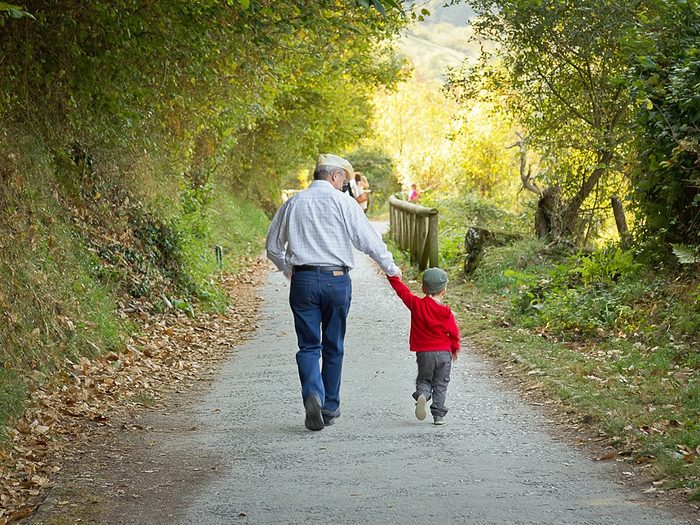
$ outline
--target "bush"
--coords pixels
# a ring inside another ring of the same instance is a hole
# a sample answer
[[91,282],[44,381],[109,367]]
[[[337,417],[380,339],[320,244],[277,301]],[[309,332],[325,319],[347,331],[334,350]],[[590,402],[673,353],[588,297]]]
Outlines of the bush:
[[421,205],[428,207],[437,207],[439,211],[439,235],[438,239],[441,264],[448,266],[461,266],[465,254],[464,249],[464,238],[469,227],[475,226],[487,229],[491,231],[521,234],[525,233],[530,224],[525,213],[518,214],[504,210],[474,193],[468,193],[457,198],[439,200],[435,194],[426,193],[425,198],[421,197]]
[[474,274],[474,283],[486,293],[496,293],[511,300],[510,318],[517,324],[544,331],[565,339],[592,337],[596,338],[610,334],[643,338],[665,345],[671,336],[681,341],[691,339],[700,331],[700,304],[697,300],[699,288],[696,280],[691,277],[685,282],[676,277],[673,283],[668,276],[651,274],[644,271],[644,267],[633,259],[633,253],[615,247],[586,254],[580,253],[570,256],[552,254],[550,249],[538,240],[526,240],[508,246],[487,248],[481,265]]

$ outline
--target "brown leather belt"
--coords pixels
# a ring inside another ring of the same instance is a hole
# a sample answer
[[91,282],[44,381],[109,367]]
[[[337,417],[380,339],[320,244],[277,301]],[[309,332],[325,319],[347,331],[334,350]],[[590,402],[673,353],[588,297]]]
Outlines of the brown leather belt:
[[346,266],[325,266],[303,265],[298,266],[293,267],[294,272],[314,271],[321,272],[340,272],[347,273],[350,269]]

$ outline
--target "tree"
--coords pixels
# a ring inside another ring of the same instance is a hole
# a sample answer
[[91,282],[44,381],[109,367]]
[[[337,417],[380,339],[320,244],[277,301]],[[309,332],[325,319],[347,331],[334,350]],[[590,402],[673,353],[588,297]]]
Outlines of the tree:
[[632,44],[636,60],[631,66],[630,77],[638,113],[638,137],[635,143],[638,163],[632,171],[635,203],[643,220],[644,232],[647,237],[669,243],[683,243],[700,245],[700,99],[697,94],[700,83],[700,51],[697,46],[700,35],[700,1],[690,0],[686,2],[648,1],[639,36]]
[[546,235],[582,237],[584,203],[590,203],[588,212],[593,217],[601,213],[599,204],[610,190],[611,181],[622,168],[629,142],[629,100],[623,77],[627,64],[622,41],[633,20],[629,3],[604,0],[473,0],[468,2],[480,16],[474,22],[475,35],[497,44],[493,52],[483,54],[476,65],[468,65],[450,78],[449,87],[453,94],[463,101],[485,98],[506,109],[524,132],[529,147],[540,153],[541,169],[535,177],[543,187],[540,199],[540,225]]
[[394,82],[400,66],[387,42],[407,22],[395,1],[372,1],[370,10],[351,0],[321,0],[317,2],[260,0],[244,1],[206,0],[149,2],[126,0],[85,2],[28,1],[24,9],[33,16],[14,19],[0,17],[4,26],[0,38],[0,126],[36,127],[32,132],[46,133],[46,142],[59,151],[74,140],[101,157],[103,167],[109,163],[116,178],[129,171],[136,160],[157,159],[160,177],[179,177],[184,173],[190,186],[202,187],[211,176],[230,178],[241,189],[271,203],[283,172],[311,159],[319,149],[340,149],[363,135],[369,123],[369,95],[376,87]]

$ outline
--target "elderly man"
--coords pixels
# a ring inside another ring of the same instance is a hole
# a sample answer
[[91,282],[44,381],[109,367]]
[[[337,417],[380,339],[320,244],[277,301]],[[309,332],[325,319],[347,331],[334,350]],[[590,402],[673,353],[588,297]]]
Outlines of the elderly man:
[[332,154],[321,154],[317,161],[312,184],[306,190],[296,194],[281,206],[270,225],[266,245],[268,258],[291,280],[289,300],[294,320],[299,349],[296,358],[305,410],[305,426],[310,430],[321,430],[326,425],[331,425],[340,414],[340,390],[347,317],[351,301],[351,281],[348,273],[354,266],[352,247],[364,252],[377,262],[383,271],[390,276],[402,274],[385,244],[371,225],[356,201],[341,190],[346,177],[354,175],[352,166],[347,160]]

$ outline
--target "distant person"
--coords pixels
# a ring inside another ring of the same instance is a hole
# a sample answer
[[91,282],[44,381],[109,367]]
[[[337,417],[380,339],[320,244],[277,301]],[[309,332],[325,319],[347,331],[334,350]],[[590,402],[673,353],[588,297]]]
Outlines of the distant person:
[[346,176],[341,189],[342,192],[347,193],[355,200],[360,192],[360,190],[356,181],[353,173],[346,172]]
[[409,194],[409,202],[414,203],[420,198],[420,194],[417,189],[417,185],[415,183],[411,185],[411,191]]
[[365,214],[367,214],[369,202],[369,185],[366,177],[359,172],[355,172],[355,180],[358,193],[355,197],[360,206]]
[[401,277],[401,272],[384,242],[355,201],[341,191],[347,178],[354,175],[352,166],[347,160],[332,154],[323,154],[318,157],[314,173],[314,180],[307,189],[293,195],[279,208],[271,223],[266,242],[267,256],[291,281],[289,297],[299,349],[296,358],[307,429],[317,431],[333,423],[340,414],[340,391],[346,329],[352,289],[349,272],[354,266],[353,247],[369,255],[388,276]]
[[413,294],[401,280],[401,276],[388,276],[389,282],[411,313],[411,323],[409,341],[410,350],[416,354],[418,372],[416,380],[416,387],[413,397],[416,401],[415,414],[420,421],[426,418],[426,402],[432,399],[430,408],[434,425],[442,425],[448,410],[445,404],[451,369],[451,363],[456,360],[460,347],[460,332],[451,309],[442,302],[446,292],[448,277],[444,270],[437,268],[429,268],[422,275],[422,290],[425,296],[421,298]]

